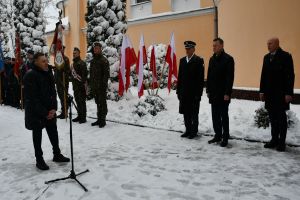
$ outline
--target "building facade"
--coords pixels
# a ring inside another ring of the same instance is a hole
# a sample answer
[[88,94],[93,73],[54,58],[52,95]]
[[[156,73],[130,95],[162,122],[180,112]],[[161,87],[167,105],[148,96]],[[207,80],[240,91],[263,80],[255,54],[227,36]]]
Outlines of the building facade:
[[[296,48],[300,43],[300,24],[298,21],[300,14],[298,11],[300,4],[300,0],[215,0],[218,7],[218,28],[219,36],[225,40],[225,51],[232,55],[235,59],[235,79],[234,86],[237,87],[258,89],[263,58],[267,51],[267,40],[271,37],[278,36],[281,42],[281,47],[293,55],[296,79],[295,82],[295,89],[300,89],[300,80],[299,76],[300,72],[300,48]],[[171,33],[174,32],[176,43],[176,51],[178,59],[186,54],[183,43],[186,40],[194,40],[197,44],[196,49],[196,53],[204,58],[207,70],[209,58],[212,54],[212,41],[215,35],[215,13],[213,0],[127,0],[127,5],[126,10],[128,21],[128,29],[127,33],[131,38],[134,48],[138,49],[140,35],[144,34],[146,46],[160,43],[169,44]],[[86,40],[85,33],[86,25],[85,21],[86,5],[86,0],[65,0],[65,17],[67,17],[69,26],[65,32],[66,55],[71,56],[74,45],[78,47],[82,50],[82,57],[86,52]],[[48,43],[50,46],[53,36],[53,31],[49,30],[48,35]]]

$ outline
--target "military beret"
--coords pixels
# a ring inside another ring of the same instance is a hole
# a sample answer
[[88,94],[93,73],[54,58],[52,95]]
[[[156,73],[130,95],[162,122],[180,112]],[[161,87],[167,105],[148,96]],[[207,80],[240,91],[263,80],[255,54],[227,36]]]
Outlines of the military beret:
[[29,54],[33,55],[34,53],[34,51],[33,50],[29,50],[28,49],[27,54]]
[[102,47],[101,43],[99,42],[94,42],[93,45],[93,47],[97,46]]
[[184,45],[186,49],[190,48],[194,48],[196,45],[196,43],[192,41],[186,41],[185,40]]
[[80,52],[80,49],[76,47],[74,47],[73,51],[77,51]]

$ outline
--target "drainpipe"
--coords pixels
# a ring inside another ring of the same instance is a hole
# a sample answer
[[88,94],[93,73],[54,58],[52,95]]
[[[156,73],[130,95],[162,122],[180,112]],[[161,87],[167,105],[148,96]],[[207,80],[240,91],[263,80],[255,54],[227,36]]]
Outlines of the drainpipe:
[[214,35],[216,39],[218,36],[218,10],[217,3],[216,1],[218,0],[213,0],[214,8]]

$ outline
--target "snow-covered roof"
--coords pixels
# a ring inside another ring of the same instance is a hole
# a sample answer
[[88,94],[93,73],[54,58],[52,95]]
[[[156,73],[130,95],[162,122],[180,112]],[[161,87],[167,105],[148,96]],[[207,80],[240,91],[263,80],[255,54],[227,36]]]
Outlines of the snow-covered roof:
[[[46,25],[45,33],[50,33],[55,31],[57,21],[51,21],[50,23]],[[68,17],[64,17],[66,18],[62,18],[62,23],[65,28],[65,30],[68,30],[69,28],[69,21]]]

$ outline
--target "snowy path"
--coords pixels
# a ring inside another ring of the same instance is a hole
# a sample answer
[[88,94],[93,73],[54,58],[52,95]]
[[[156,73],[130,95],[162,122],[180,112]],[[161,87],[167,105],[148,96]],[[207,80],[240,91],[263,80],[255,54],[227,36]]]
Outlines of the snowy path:
[[[90,123],[82,125],[74,124],[75,165],[77,173],[88,168],[90,172],[77,178],[88,188],[89,192],[85,193],[77,184],[71,181],[66,181],[51,185],[44,194],[40,195],[47,187],[43,181],[65,176],[69,174],[70,164],[60,166],[52,162],[51,150],[49,141],[44,133],[43,147],[45,159],[51,168],[48,172],[40,172],[35,168],[34,163],[33,149],[30,132],[24,129],[23,113],[12,108],[0,107],[0,164],[0,199],[7,200],[32,199],[95,200],[138,200],[142,199],[161,200],[200,200],[205,199],[209,200],[230,199],[263,199],[280,200],[285,199],[298,200],[300,195],[300,148],[290,148],[284,153],[264,149],[262,144],[239,141],[231,141],[229,148],[224,149],[215,145],[208,145],[207,141],[211,137],[202,137],[197,140],[191,140],[181,139],[177,133],[127,126],[111,123],[104,129],[91,127]],[[69,144],[68,123],[61,120],[58,122],[62,152],[69,155]]]

